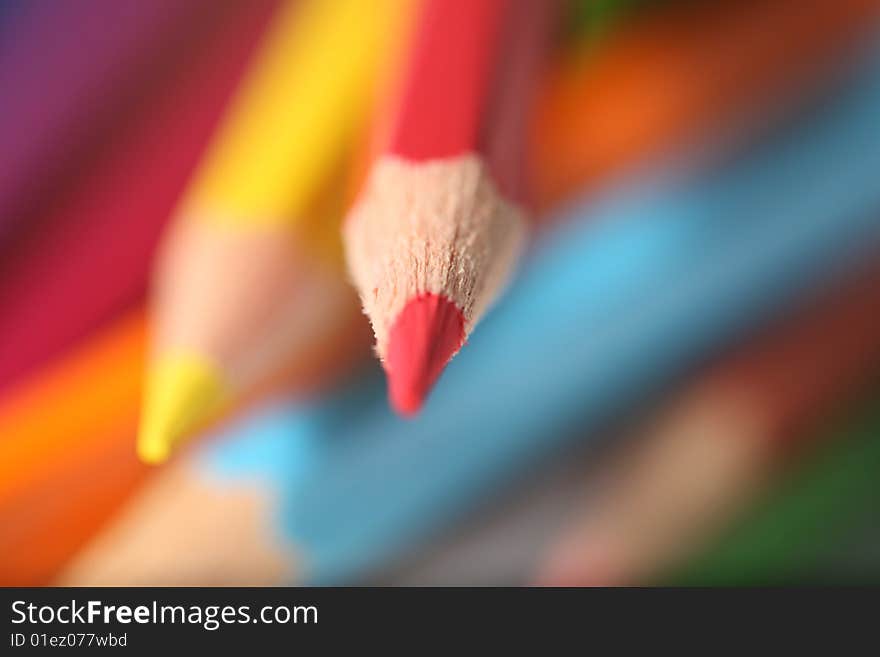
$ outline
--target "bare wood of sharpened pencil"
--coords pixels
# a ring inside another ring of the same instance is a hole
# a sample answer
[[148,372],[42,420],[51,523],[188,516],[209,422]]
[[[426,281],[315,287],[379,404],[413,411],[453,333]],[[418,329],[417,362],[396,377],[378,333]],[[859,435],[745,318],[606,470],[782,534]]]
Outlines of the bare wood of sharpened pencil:
[[526,230],[523,146],[526,118],[536,71],[554,3],[525,0],[494,0],[477,4],[464,0],[428,0],[414,38],[397,108],[393,112],[387,143],[380,151],[360,197],[346,223],[344,230],[349,268],[376,336],[376,352],[388,373],[392,404],[403,413],[414,412],[448,360],[457,352],[509,276],[522,247]]
[[284,576],[290,576],[289,556],[273,546],[273,530],[270,524],[269,499],[262,495],[255,484],[235,486],[217,486],[203,480],[193,471],[191,462],[183,460],[160,472],[115,522],[70,563],[55,584],[61,586],[254,586],[279,584]]

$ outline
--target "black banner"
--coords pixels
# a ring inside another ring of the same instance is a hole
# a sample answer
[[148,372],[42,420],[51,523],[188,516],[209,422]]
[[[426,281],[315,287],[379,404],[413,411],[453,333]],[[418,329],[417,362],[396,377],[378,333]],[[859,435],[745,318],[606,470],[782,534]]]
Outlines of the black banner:
[[[51,649],[136,650],[243,650],[271,647],[363,647],[405,642],[417,634],[427,645],[410,647],[417,652],[438,641],[468,641],[478,634],[498,641],[532,633],[555,640],[568,636],[592,645],[601,634],[619,643],[670,639],[718,624],[725,641],[745,629],[784,628],[786,619],[799,634],[809,627],[809,615],[818,613],[825,625],[828,611],[847,611],[850,623],[855,623],[854,610],[871,615],[877,606],[864,604],[864,591],[826,590],[807,594],[807,590],[525,589],[228,588],[97,588],[67,589],[8,588],[2,590],[4,629],[0,653],[14,655]],[[876,590],[867,593],[877,601]]]

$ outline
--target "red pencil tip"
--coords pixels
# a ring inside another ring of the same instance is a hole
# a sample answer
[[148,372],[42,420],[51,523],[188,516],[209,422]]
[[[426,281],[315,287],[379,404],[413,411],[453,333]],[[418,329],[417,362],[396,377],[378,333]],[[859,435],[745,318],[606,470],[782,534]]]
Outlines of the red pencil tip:
[[425,397],[449,360],[464,342],[464,318],[460,310],[446,298],[433,294],[424,294],[408,302],[395,321],[389,334],[386,364],[391,405],[400,415],[413,416],[421,407]]

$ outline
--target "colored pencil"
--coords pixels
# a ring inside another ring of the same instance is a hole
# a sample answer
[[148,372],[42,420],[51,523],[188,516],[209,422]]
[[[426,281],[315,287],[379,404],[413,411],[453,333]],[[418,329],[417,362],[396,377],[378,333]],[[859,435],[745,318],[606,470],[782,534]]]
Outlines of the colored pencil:
[[[219,488],[192,471],[188,460],[182,460],[162,469],[146,489],[125,510],[121,517],[66,566],[53,584],[60,585],[92,585],[199,586],[224,585],[248,586],[273,585],[295,576],[287,554],[280,548],[274,548],[274,531],[270,511],[271,499],[262,489],[258,479]],[[141,541],[127,541],[130,535],[137,535]]]
[[[369,388],[350,383],[341,387],[341,392],[319,403],[268,401],[255,415],[240,414],[208,443],[200,443],[161,470],[115,520],[67,564],[54,583],[61,585],[229,585],[233,584],[266,585],[302,581],[304,564],[285,540],[278,516],[278,499],[288,487],[332,455],[333,445],[314,434],[317,427],[330,428],[349,421],[371,406],[375,396]],[[223,547],[218,549],[218,535],[222,533]]]
[[131,447],[133,440],[132,427],[128,425],[119,429],[110,429],[94,442],[94,449],[76,449],[78,458],[67,459],[63,467],[46,479],[41,479],[13,498],[0,504],[0,516],[4,520],[0,531],[0,552],[3,556],[0,579],[6,586],[41,586],[50,584],[76,553],[120,511],[150,473],[136,458]]
[[185,49],[177,52],[177,70],[131,111],[124,130],[119,130],[109,145],[87,162],[65,192],[52,195],[52,202],[10,241],[10,249],[0,260],[0,293],[4,311],[0,316],[0,393],[32,370],[46,364],[118,312],[142,300],[159,232],[170,214],[248,60],[276,4],[276,0],[261,0],[234,4],[210,20],[210,27],[191,37]]
[[530,157],[534,163],[534,186],[537,206],[543,210],[600,182],[608,175],[632,165],[635,159],[659,154],[686,141],[698,140],[749,112],[766,106],[768,100],[803,87],[847,52],[880,17],[880,7],[870,0],[808,0],[793,8],[790,0],[762,0],[746,3],[671,3],[634,17],[598,46],[581,53],[575,48],[562,51],[543,84],[530,140]]
[[6,26],[14,25],[16,16],[19,11],[22,4],[21,0],[8,0],[0,5],[0,37],[7,33],[6,30],[13,29]]
[[[118,319],[0,397],[0,530],[0,583],[30,585],[46,584],[72,556],[111,515],[115,514],[148,473],[133,451],[142,381],[146,330],[142,308]],[[366,338],[348,326],[329,327],[324,339],[313,346],[309,353],[282,367],[272,381],[254,392],[254,396],[278,394],[279,390],[306,396],[316,393],[349,370],[366,349]],[[246,397],[238,403],[238,411],[253,401]]]
[[7,239],[15,227],[29,223],[29,206],[39,201],[53,178],[74,165],[87,147],[111,124],[120,109],[137,101],[150,90],[152,81],[170,66],[175,49],[212,22],[212,15],[224,12],[234,3],[201,1],[180,3],[174,0],[34,0],[15,10],[14,23],[0,43],[0,88],[5,89],[0,134],[0,242]]
[[[276,498],[271,553],[286,550],[299,582],[352,581],[419,543],[478,504],[501,485],[536,467],[541,458],[587,435],[631,404],[762,322],[804,302],[822,281],[832,280],[880,248],[880,191],[872,183],[880,155],[874,121],[880,105],[880,81],[875,60],[845,92],[753,153],[684,181],[638,180],[570,212],[582,219],[551,228],[542,236],[520,280],[473,341],[470,358],[456,360],[421,417],[404,423],[384,408],[380,382],[370,378],[315,407],[277,404],[232,426],[192,467],[208,469],[215,477],[261,481],[267,495]],[[158,517],[103,549],[122,559],[139,544],[172,540],[149,532],[150,526],[165,526]],[[137,560],[115,571],[139,582]],[[103,581],[100,573],[79,572],[82,584]],[[530,351],[518,348],[534,335],[544,336]],[[190,536],[194,546],[205,545],[210,537]]]
[[[667,574],[663,581],[680,585],[773,585],[801,583],[846,584],[856,583],[841,576],[817,573],[816,568],[824,552],[842,540],[857,526],[876,527],[876,511],[880,496],[877,474],[880,463],[880,410],[875,399],[854,417],[828,432],[821,440],[826,443],[773,487],[762,502],[699,557],[673,574]],[[878,571],[877,559],[872,564],[875,582]]]
[[612,483],[591,497],[583,514],[556,542],[546,555],[539,581],[552,586],[641,584],[700,549],[759,489],[779,459],[782,444],[811,438],[815,428],[876,379],[880,369],[880,267],[838,290],[832,290],[810,308],[787,319],[764,336],[725,358],[673,401],[669,410],[603,474]]
[[[152,464],[165,460],[175,445],[236,397],[253,387],[290,352],[308,350],[326,325],[352,314],[357,304],[333,262],[338,222],[330,222],[313,207],[330,188],[372,100],[372,86],[385,52],[403,31],[410,4],[409,0],[383,0],[379,2],[310,0],[286,3],[277,16],[243,84],[181,202],[175,222],[164,239],[153,287],[154,339],[138,442],[139,455]],[[296,280],[304,295],[296,299],[289,288]]]
[[393,110],[386,144],[380,149],[363,190],[344,227],[349,268],[376,337],[376,353],[388,372],[390,404],[401,414],[414,414],[449,360],[457,352],[509,276],[523,244],[526,228],[524,134],[531,98],[554,3],[525,0],[426,0],[408,55],[397,106]]
[[647,0],[578,0],[567,4],[564,19],[562,24],[566,37],[571,40],[576,40],[581,48],[594,45],[602,37],[608,34],[621,18],[641,5],[657,4]]
[[[0,536],[0,580],[5,585],[43,585],[113,512],[118,511],[147,471],[137,462],[132,447],[132,431],[140,389],[145,334],[142,313],[136,312],[120,319],[111,327],[0,398]],[[119,427],[127,423],[129,428],[124,440],[118,439]]]

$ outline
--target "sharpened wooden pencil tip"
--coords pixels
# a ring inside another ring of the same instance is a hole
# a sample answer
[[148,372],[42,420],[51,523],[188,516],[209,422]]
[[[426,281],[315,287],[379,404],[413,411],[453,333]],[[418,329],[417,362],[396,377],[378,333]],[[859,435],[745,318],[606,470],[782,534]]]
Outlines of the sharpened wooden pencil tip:
[[390,331],[386,363],[390,403],[399,414],[410,417],[419,411],[427,394],[447,363],[463,344],[465,338],[463,314],[453,303],[444,297],[434,294],[424,294],[408,302],[395,321]]
[[228,396],[221,375],[211,362],[194,354],[178,354],[159,359],[151,368],[147,381],[145,401],[137,442],[138,455],[147,464],[159,464],[167,460],[181,441],[208,420],[221,408]]

